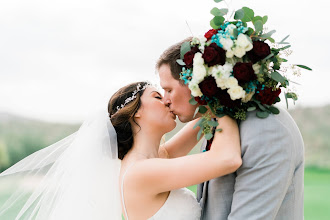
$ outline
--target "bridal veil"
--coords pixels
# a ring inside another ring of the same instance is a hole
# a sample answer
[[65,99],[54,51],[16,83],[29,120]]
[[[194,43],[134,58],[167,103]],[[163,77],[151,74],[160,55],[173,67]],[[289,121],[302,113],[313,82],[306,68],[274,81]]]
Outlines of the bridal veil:
[[121,212],[119,186],[119,177],[121,162],[118,158],[117,137],[108,115],[107,111],[100,111],[85,121],[77,132],[48,147],[41,150],[27,157],[0,174],[0,193],[7,196],[4,202],[0,200],[0,219],[17,220],[72,220],[74,219],[85,220],[95,219],[100,220],[121,219]]

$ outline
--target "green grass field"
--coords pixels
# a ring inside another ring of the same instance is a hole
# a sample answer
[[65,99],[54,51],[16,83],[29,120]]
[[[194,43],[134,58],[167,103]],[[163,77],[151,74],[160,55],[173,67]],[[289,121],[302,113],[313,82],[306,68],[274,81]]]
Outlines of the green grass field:
[[[304,200],[305,206],[305,220],[330,220],[330,170],[321,169],[313,168],[306,168],[305,171],[305,202]],[[196,185],[188,188],[196,193],[196,189],[197,189]],[[0,206],[3,202],[3,199],[0,194]],[[8,220],[13,220],[11,219],[5,219]]]
[[330,170],[319,169],[315,168],[305,168],[305,187],[304,189],[305,193],[305,197],[304,201],[305,207],[304,209],[305,213],[305,220],[330,220]]

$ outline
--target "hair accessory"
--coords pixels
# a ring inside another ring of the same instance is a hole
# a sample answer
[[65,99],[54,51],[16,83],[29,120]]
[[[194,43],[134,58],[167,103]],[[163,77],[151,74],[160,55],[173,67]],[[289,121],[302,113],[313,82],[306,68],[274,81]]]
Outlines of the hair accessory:
[[131,96],[127,98],[126,99],[124,103],[119,106],[116,107],[117,111],[117,112],[123,108],[129,103],[135,99],[136,98],[136,94],[141,91],[142,91],[151,86],[152,86],[152,84],[148,82],[142,87],[142,85],[140,83],[137,85],[136,90],[134,90]]

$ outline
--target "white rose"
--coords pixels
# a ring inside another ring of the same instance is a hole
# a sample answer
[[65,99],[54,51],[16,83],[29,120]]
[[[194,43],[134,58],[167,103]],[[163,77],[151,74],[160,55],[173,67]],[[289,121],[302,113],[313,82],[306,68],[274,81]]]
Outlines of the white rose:
[[200,97],[203,95],[198,85],[199,84],[195,84],[197,83],[191,81],[188,86],[188,87],[191,91],[191,95],[195,97],[199,96]]
[[234,55],[239,58],[242,58],[246,53],[245,49],[241,47],[237,46],[236,46],[233,51]]
[[225,82],[226,89],[227,88],[233,88],[238,86],[238,82],[236,78],[234,77],[229,77]]
[[232,45],[233,47],[234,42],[230,39],[225,38],[221,38],[220,41],[220,42],[223,46],[223,50],[224,49],[227,51],[231,50]]
[[232,58],[234,56],[234,52],[232,50],[228,50],[226,53],[226,57],[228,58]]
[[226,75],[228,75],[228,78],[230,76],[232,71],[233,71],[233,65],[230,63],[226,62],[223,66],[223,69]]
[[231,88],[227,90],[229,91],[227,91],[230,96],[232,100],[241,99],[239,98],[244,98],[245,94],[245,92],[242,87],[238,86],[234,87]]
[[261,65],[257,64],[255,64],[252,66],[254,71],[256,74],[260,73],[260,71]]
[[193,60],[193,65],[195,69],[195,64],[196,66],[199,65],[203,65],[204,63],[204,58],[203,60],[202,55],[199,51],[198,53],[195,53]]
[[227,31],[228,29],[228,31],[231,35],[235,35],[233,33],[235,28],[236,30],[237,28],[235,25],[231,24],[227,26],[225,30]]
[[255,93],[254,91],[251,92],[246,94],[244,98],[242,100],[243,103],[246,103],[251,100],[253,96]]
[[221,77],[221,69],[220,67],[222,66],[217,65],[215,66],[213,66],[208,69],[210,75],[211,75],[216,79]]
[[217,78],[216,81],[217,87],[223,89],[223,90],[226,89],[226,84],[225,84],[227,79],[223,78]]
[[205,65],[196,65],[198,66],[194,66],[193,69],[193,78],[196,82],[200,82],[204,79],[207,74],[206,70],[204,66]]
[[252,43],[250,38],[244,34],[239,34],[236,41],[236,45],[242,48],[246,51],[250,51],[253,47]]

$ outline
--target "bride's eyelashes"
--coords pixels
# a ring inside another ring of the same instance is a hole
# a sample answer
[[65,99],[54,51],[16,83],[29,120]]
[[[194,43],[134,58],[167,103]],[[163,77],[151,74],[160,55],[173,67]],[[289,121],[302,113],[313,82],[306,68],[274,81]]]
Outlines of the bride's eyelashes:
[[154,97],[161,100],[162,100],[162,97],[158,96]]

